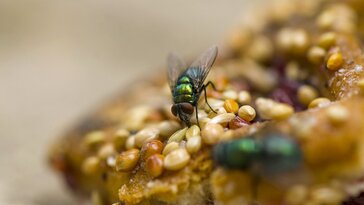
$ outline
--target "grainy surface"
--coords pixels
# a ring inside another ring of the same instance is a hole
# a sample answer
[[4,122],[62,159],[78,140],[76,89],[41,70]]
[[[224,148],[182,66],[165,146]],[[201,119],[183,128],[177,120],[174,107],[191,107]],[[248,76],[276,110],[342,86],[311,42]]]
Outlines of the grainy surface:
[[238,22],[244,10],[250,10],[252,2],[235,0],[223,1],[170,1],[166,0],[146,1],[110,1],[69,1],[23,0],[18,1],[2,0],[0,4],[0,138],[0,204],[52,204],[57,205],[76,204],[62,185],[61,180],[51,173],[44,160],[49,143],[67,127],[88,111],[95,107],[108,96],[147,73],[165,72],[158,70],[151,70],[164,65],[166,53],[171,50],[179,51],[183,56],[191,56],[202,51],[212,44],[221,42],[228,29]]

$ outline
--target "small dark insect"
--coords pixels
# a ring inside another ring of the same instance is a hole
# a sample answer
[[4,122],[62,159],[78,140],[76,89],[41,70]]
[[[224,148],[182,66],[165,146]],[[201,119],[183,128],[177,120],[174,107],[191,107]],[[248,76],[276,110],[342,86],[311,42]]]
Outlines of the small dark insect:
[[250,136],[235,140],[215,145],[213,151],[213,155],[215,163],[228,169],[234,169],[247,170],[258,176],[265,175],[274,175],[297,168],[302,161],[302,153],[300,148],[296,142],[291,138],[279,133],[269,133],[260,137],[254,136]]
[[[302,153],[300,148],[294,140],[280,133],[268,133],[261,136],[250,136],[215,145],[213,149],[213,158],[216,164],[227,169],[249,171],[253,177],[252,184],[252,198],[255,200],[258,196],[258,187],[261,177],[272,179],[275,175],[291,171],[299,167],[302,161]],[[253,201],[252,204],[256,204]]]
[[185,63],[176,55],[172,53],[168,55],[168,80],[169,84],[172,94],[174,103],[171,108],[172,113],[176,116],[182,121],[189,127],[191,125],[190,120],[195,108],[196,118],[198,124],[198,119],[197,106],[200,95],[204,90],[205,100],[210,109],[215,112],[207,102],[206,89],[207,86],[212,85],[215,90],[215,88],[211,81],[205,84],[204,82],[217,56],[218,50],[216,46],[212,46],[195,61],[188,67],[186,67]]

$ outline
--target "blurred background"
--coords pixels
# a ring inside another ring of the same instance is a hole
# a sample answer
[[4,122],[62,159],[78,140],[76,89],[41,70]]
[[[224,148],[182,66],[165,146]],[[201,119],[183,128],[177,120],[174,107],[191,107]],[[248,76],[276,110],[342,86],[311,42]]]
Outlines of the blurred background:
[[0,173],[0,204],[22,205],[26,204],[55,205],[76,204],[71,195],[64,187],[61,179],[48,168],[46,162],[46,155],[49,144],[83,115],[97,106],[111,95],[125,88],[129,83],[138,83],[137,79],[150,73],[160,73],[164,75],[165,58],[169,51],[175,51],[187,58],[192,58],[213,44],[221,44],[230,30],[241,21],[244,11],[253,11],[254,5],[264,1],[232,0],[173,1],[169,0],[92,0],[84,1],[64,0],[60,1],[38,0],[0,0]]

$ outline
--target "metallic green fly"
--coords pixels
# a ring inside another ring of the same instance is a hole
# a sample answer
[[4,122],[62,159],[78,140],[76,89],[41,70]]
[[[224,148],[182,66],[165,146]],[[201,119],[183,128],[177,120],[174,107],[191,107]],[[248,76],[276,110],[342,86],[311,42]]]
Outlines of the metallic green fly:
[[267,133],[261,136],[249,136],[239,139],[237,139],[215,145],[213,149],[213,156],[215,163],[228,169],[248,170],[257,175],[274,175],[295,169],[302,163],[302,152],[298,144],[291,138],[280,133],[276,133]]
[[[238,170],[247,171],[251,174],[252,178],[251,184],[252,197],[255,201],[258,197],[258,187],[260,180],[262,177],[272,181],[275,180],[281,181],[279,175],[293,171],[300,167],[303,161],[302,151],[298,143],[291,138],[279,132],[269,132],[271,133],[255,134],[238,139],[220,143],[214,146],[212,155],[215,164],[229,170]],[[253,201],[252,204],[256,204]]]
[[215,112],[208,103],[206,93],[206,87],[210,85],[214,86],[210,81],[204,85],[204,82],[211,68],[214,63],[217,56],[218,50],[216,46],[212,46],[206,51],[195,61],[188,67],[186,67],[185,62],[176,55],[172,53],[168,55],[168,80],[170,88],[172,93],[174,105],[171,108],[172,113],[176,116],[182,121],[189,127],[191,125],[190,120],[195,108],[196,118],[198,124],[198,114],[197,110],[198,102],[201,93],[204,91],[205,100],[210,109]]

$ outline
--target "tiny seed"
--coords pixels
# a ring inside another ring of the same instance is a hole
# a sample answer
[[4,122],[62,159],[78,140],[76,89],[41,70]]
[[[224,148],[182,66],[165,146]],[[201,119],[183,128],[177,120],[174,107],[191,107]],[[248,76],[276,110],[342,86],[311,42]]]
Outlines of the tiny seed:
[[249,124],[249,123],[240,117],[238,116],[237,115],[234,119],[229,122],[229,128],[232,129],[236,129],[250,125]]
[[239,108],[238,115],[240,117],[244,120],[248,122],[252,121],[255,117],[256,116],[256,112],[254,108],[248,105],[244,105]]
[[193,153],[195,153],[199,151],[201,147],[201,137],[199,135],[195,135],[195,136],[190,137],[187,142],[186,144],[186,148],[188,152],[192,154]]
[[307,106],[310,102],[318,97],[318,94],[316,90],[311,86],[307,85],[302,85],[304,86],[299,87],[298,92],[298,99],[302,104]]
[[141,152],[137,149],[130,149],[132,150],[125,151],[118,155],[116,159],[116,163],[115,165],[116,171],[129,171],[133,170],[135,166],[136,166],[140,156],[139,152]]
[[179,148],[169,153],[164,159],[164,167],[168,170],[177,170],[181,169],[187,165],[190,160],[190,156],[186,150],[187,149]]
[[342,65],[344,63],[343,58],[341,53],[336,53],[332,54],[329,58],[327,62],[327,65],[326,65],[329,70],[333,70],[334,71],[339,69]]
[[90,148],[94,148],[99,145],[105,142],[105,133],[102,131],[94,131],[88,134],[87,134],[84,140],[84,144]]
[[280,103],[276,105],[272,108],[271,115],[272,119],[279,120],[283,120],[289,118],[294,112],[294,111],[293,107],[287,104],[281,103]]
[[253,59],[259,62],[263,62],[271,58],[273,53],[273,47],[272,43],[269,38],[268,38],[264,36],[260,36],[256,38],[255,38],[248,50],[247,54]]
[[181,125],[175,121],[170,120],[168,121],[164,121],[159,124],[158,127],[160,134],[161,137],[165,138],[170,136],[179,129],[181,128]]
[[316,204],[340,204],[342,201],[344,197],[344,194],[338,190],[335,189],[330,187],[321,187],[312,191],[311,196],[312,200],[316,202],[318,203]]
[[141,146],[142,148],[143,144],[150,141],[158,138],[159,136],[159,130],[157,128],[153,127],[148,127],[150,128],[145,128],[138,132],[135,136],[135,145],[140,148]]
[[227,123],[233,119],[235,118],[235,114],[231,113],[225,113],[223,114],[218,115],[207,122],[209,123],[207,124],[216,124]]
[[239,108],[239,107],[238,103],[234,100],[230,99],[226,100],[225,99],[224,106],[225,110],[229,113],[237,113]]
[[200,135],[200,128],[196,125],[194,125],[189,128],[188,129],[186,132],[186,138],[189,139],[191,137],[198,135]]
[[326,51],[320,47],[316,46],[315,46],[311,48],[310,49],[308,52],[308,59],[309,59],[311,63],[316,64],[318,64],[322,62],[326,54]]
[[171,142],[167,144],[164,148],[162,153],[164,154],[162,155],[166,155],[170,153],[170,152],[179,148],[179,144],[176,142]]
[[323,107],[329,104],[330,102],[331,101],[327,98],[317,98],[315,99],[310,103],[308,107],[311,108],[319,107]]
[[316,23],[317,23],[318,27],[322,29],[327,29],[331,27],[335,20],[335,17],[333,12],[329,10],[325,10],[327,11],[322,12],[319,16]]
[[120,150],[124,148],[126,143],[126,141],[130,134],[128,130],[124,129],[120,129],[118,130],[117,130],[113,137],[113,143],[114,147],[116,150]]
[[126,141],[125,148],[128,150],[135,148],[135,135],[131,136],[129,136]]
[[262,118],[267,119],[281,120],[285,119],[289,117],[293,114],[294,110],[293,107],[287,104],[283,103],[279,103],[267,98],[259,98],[256,100],[257,110]]
[[163,147],[164,149],[164,145],[161,141],[157,140],[153,140],[144,144],[142,149],[144,153],[143,154],[144,159],[146,159],[152,155],[154,154],[158,154],[162,153]]
[[168,143],[175,142],[179,142],[183,140],[186,134],[188,128],[187,127],[182,129],[181,129],[177,131],[168,139]]
[[320,38],[319,39],[319,43],[320,47],[327,49],[331,48],[330,47],[335,45],[336,43],[337,36],[336,35],[334,32],[329,32],[322,34]]
[[212,124],[208,123],[203,129],[201,133],[202,139],[204,143],[209,144],[214,144],[219,141],[220,138],[224,132],[224,128],[219,124]]
[[238,95],[236,91],[232,90],[226,90],[228,91],[224,91],[223,94],[223,98],[225,99],[236,100],[238,99]]
[[349,115],[348,110],[344,107],[340,105],[334,105],[336,106],[331,106],[327,109],[326,114],[327,112],[327,116],[332,124],[337,125],[341,124],[342,123],[346,122],[349,117]]
[[106,144],[102,146],[98,151],[98,157],[100,157],[100,159],[107,159],[107,157],[108,157],[115,154],[116,152],[116,151],[113,145],[111,144]]
[[285,198],[285,202],[289,205],[299,205],[303,203],[307,197],[308,193],[308,191],[306,187],[302,185],[296,185],[289,189],[288,191]]
[[94,174],[98,171],[100,162],[99,158],[94,156],[92,156],[85,159],[82,164],[82,168],[81,168],[83,172],[84,173],[88,175]]
[[156,177],[160,176],[163,172],[163,164],[164,156],[160,154],[153,154],[155,155],[151,155],[146,161],[146,170],[151,177]]
[[245,91],[240,91],[238,95],[238,102],[241,104],[250,104],[251,102],[251,96],[249,92]]

